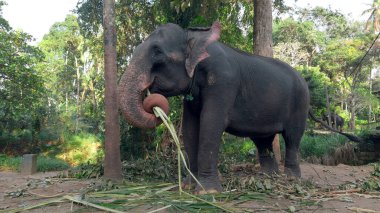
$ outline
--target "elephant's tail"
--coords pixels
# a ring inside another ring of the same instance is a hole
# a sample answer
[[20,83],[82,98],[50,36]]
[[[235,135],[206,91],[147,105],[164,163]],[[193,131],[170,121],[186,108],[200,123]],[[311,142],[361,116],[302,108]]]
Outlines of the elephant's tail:
[[339,131],[331,127],[326,123],[323,121],[319,119],[314,115],[312,110],[310,106],[309,109],[309,117],[313,120],[319,123],[326,128],[331,131],[343,135],[352,141],[357,142],[363,142],[363,138],[362,140],[360,137],[350,134],[342,132]]

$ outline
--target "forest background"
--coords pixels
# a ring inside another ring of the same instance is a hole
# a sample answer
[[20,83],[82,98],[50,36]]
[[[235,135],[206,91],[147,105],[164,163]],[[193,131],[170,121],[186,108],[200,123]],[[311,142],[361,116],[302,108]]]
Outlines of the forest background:
[[[39,153],[43,155],[61,159],[72,165],[101,162],[103,158],[104,124],[104,90],[103,33],[102,23],[103,15],[103,2],[99,0],[85,0],[78,3],[74,14],[68,15],[64,21],[55,23],[37,46],[29,44],[33,39],[31,35],[15,29],[0,15],[0,153],[10,156],[18,156],[25,153]],[[363,12],[370,18],[366,21],[353,21],[338,11],[321,7],[307,8],[295,8],[287,6],[280,0],[274,0],[273,35],[274,57],[284,61],[297,69],[308,82],[311,95],[311,104],[318,117],[329,110],[342,116],[346,121],[345,131],[366,131],[380,119],[379,97],[380,93],[379,63],[380,43],[376,39],[380,30],[380,2],[376,0]],[[166,1],[162,0],[116,1],[117,47],[118,77],[125,71],[134,48],[140,43],[159,25],[169,22],[177,23],[184,28],[195,26],[210,26],[213,21],[218,20],[222,26],[221,41],[230,45],[248,52],[253,52],[253,3],[249,0],[184,0]],[[132,127],[120,116],[122,160],[146,159],[155,154],[168,152],[170,139],[167,131],[161,126],[154,130],[143,130]],[[254,151],[254,146],[249,140],[239,139],[225,134],[223,152],[239,152],[246,156]],[[181,97],[171,98],[171,120],[180,127],[181,107]],[[312,134],[308,133],[303,139],[315,141]],[[0,0],[0,13],[7,1]],[[315,129],[315,123],[309,122],[308,129]],[[308,155],[308,152],[300,150],[302,155]],[[238,143],[227,143],[232,140]]]

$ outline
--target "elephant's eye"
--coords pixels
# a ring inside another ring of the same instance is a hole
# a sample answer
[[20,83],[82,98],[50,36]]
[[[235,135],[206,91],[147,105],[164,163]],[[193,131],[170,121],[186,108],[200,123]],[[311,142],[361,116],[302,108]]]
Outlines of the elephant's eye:
[[166,57],[165,56],[164,52],[161,47],[160,47],[156,45],[155,44],[152,48],[152,54],[151,56],[154,63],[164,63]]
[[159,46],[155,45],[151,48],[153,49],[153,53],[155,56],[159,55],[163,53],[162,49],[161,49]]

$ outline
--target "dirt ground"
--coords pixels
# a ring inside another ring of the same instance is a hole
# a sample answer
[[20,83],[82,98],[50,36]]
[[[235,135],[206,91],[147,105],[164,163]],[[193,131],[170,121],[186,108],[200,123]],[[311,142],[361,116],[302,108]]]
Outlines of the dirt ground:
[[[302,162],[301,167],[303,179],[310,181],[319,187],[338,194],[322,199],[318,205],[310,205],[300,206],[299,201],[295,201],[291,198],[286,198],[282,196],[269,198],[262,201],[256,200],[240,204],[241,207],[247,207],[253,211],[268,212],[282,212],[286,211],[291,212],[356,212],[373,212],[380,212],[380,194],[366,195],[359,193],[354,193],[347,191],[339,191],[338,187],[344,184],[350,183],[354,184],[370,176],[373,171],[373,167],[369,165],[361,166],[349,166],[345,165],[331,166],[316,165]],[[66,178],[57,178],[58,172],[37,173],[33,175],[23,176],[21,174],[13,172],[0,172],[0,212],[7,212],[11,210],[41,203],[47,200],[55,199],[64,195],[77,196],[86,192],[89,188],[95,184],[94,180],[81,180]],[[54,205],[47,206],[27,211],[31,212],[102,212],[93,208],[75,204],[67,202],[58,202]],[[147,212],[144,210],[138,210],[142,212]],[[357,210],[362,208],[362,211]]]

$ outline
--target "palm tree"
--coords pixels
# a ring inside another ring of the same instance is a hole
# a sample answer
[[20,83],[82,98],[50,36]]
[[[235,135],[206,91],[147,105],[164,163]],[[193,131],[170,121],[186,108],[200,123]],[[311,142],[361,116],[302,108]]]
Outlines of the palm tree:
[[372,28],[376,33],[380,31],[380,0],[373,0],[373,2],[370,6],[370,8],[364,11],[363,14],[363,15],[369,13],[370,13],[370,15],[366,23],[366,30],[370,30]]

